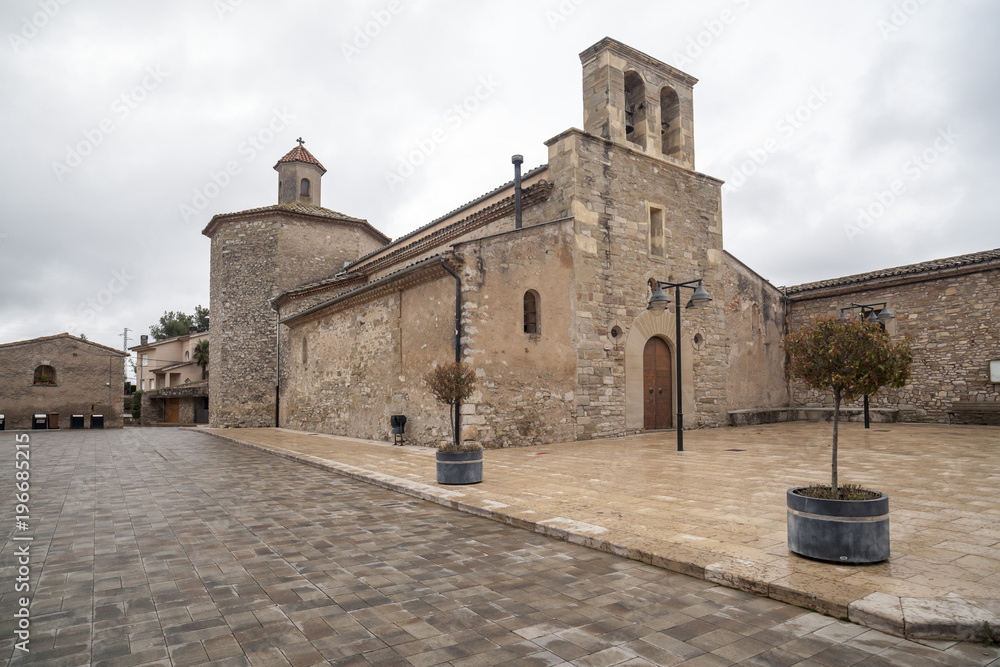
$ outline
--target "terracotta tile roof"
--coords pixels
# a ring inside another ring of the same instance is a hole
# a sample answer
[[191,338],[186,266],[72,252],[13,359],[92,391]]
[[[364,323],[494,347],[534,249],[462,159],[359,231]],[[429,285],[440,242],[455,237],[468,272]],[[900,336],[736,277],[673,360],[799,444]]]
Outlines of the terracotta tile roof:
[[1000,262],[1000,249],[985,251],[891,268],[787,287],[784,292],[789,295],[798,294],[811,291],[860,284],[878,280],[909,277],[936,271],[961,268],[994,262]]
[[[300,285],[279,295],[271,300],[272,306],[279,308],[292,299],[340,287],[346,288],[368,279],[371,274],[421,255],[491,221],[513,213],[514,199],[513,194],[487,207],[478,210],[422,237],[413,238],[419,233],[427,231],[456,214],[484,201],[513,184],[512,180],[506,184],[402,237],[347,266],[335,275],[315,282]],[[522,205],[526,209],[548,198],[553,186],[548,181],[540,180],[523,189]],[[354,268],[377,255],[389,251],[384,256],[359,268]],[[525,177],[534,175],[546,169],[547,164],[528,172]]]
[[379,231],[364,219],[356,218],[322,207],[312,206],[296,202],[284,204],[277,204],[235,212],[215,215],[201,233],[211,238],[219,224],[229,219],[245,216],[271,212],[277,212],[304,215],[360,225],[364,227],[370,234],[384,243],[389,243],[391,239]]
[[[475,206],[489,199],[498,193],[515,186],[513,179],[456,208],[409,233],[394,240],[389,244],[360,258],[348,266],[348,270],[374,256],[385,251],[388,247],[405,245],[408,240],[418,235],[465,210]],[[522,174],[522,182],[548,169],[547,162]]]
[[300,145],[292,149],[275,164],[274,168],[277,169],[279,164],[293,162],[300,162],[317,166],[324,174],[327,170],[304,146]]
[[131,355],[126,352],[71,335],[65,332],[59,334],[31,339],[0,344],[0,348],[11,347],[22,345],[32,344],[56,340],[65,338],[89,345],[115,354],[119,356],[126,357]]

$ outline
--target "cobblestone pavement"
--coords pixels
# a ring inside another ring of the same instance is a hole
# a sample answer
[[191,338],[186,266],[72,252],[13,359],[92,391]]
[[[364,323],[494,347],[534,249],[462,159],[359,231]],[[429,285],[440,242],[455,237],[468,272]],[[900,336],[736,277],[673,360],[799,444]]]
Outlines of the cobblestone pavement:
[[[27,531],[15,531],[14,465],[15,433],[0,433],[7,462],[0,465],[4,521],[10,532],[0,553],[0,658],[13,664],[78,665],[206,664],[252,665],[554,665],[1000,665],[999,650],[966,643],[908,641],[808,611],[435,505],[198,433],[164,429],[30,433],[30,517]],[[15,648],[18,562],[15,553],[30,535],[30,653]]]

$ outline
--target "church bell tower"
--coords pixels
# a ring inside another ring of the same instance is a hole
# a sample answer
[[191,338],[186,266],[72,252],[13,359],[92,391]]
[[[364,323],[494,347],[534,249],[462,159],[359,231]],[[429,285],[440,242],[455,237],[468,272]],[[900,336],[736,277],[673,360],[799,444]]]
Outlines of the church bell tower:
[[326,170],[322,165],[304,146],[304,141],[299,137],[297,146],[279,160],[273,168],[278,172],[279,182],[279,193],[278,204],[298,203],[315,207],[321,207],[321,179]]

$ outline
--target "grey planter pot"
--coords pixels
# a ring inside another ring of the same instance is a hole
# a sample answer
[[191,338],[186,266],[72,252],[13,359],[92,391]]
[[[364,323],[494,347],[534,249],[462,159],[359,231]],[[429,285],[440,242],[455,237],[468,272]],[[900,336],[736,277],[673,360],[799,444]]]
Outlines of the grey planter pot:
[[483,479],[483,451],[452,453],[445,453],[438,451],[436,455],[437,479],[438,484],[458,485],[480,483]]
[[795,488],[786,492],[787,512],[787,537],[789,550],[800,555],[829,562],[853,564],[871,564],[887,560],[890,555],[889,509],[888,498],[884,493],[877,499],[857,501],[816,499],[798,495]]

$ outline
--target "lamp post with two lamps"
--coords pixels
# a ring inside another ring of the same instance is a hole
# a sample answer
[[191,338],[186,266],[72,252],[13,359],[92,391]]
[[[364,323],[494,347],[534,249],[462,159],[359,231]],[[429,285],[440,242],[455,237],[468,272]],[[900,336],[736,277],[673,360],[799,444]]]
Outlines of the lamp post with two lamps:
[[663,288],[673,288],[675,292],[675,316],[676,334],[675,338],[676,358],[676,364],[677,408],[676,412],[677,452],[683,451],[683,422],[682,399],[682,355],[680,341],[681,337],[680,310],[680,291],[682,287],[695,290],[687,304],[686,308],[700,307],[713,300],[702,285],[702,279],[698,279],[680,283],[674,283],[656,280],[657,286],[650,298],[647,309],[664,311],[671,300]]
[[[896,318],[888,306],[886,301],[867,304],[858,304],[852,302],[850,306],[844,307],[840,309],[839,321],[844,322],[851,320],[852,318],[848,311],[860,310],[860,318],[866,322],[874,324],[878,324],[885,330],[886,323]],[[865,394],[863,398],[864,414],[864,428],[870,429],[869,395]]]

